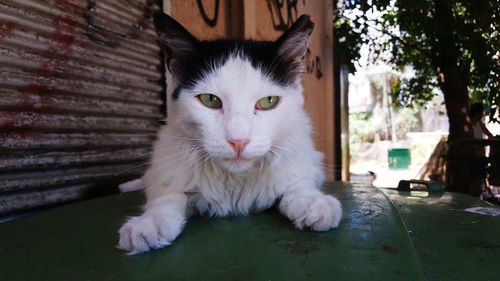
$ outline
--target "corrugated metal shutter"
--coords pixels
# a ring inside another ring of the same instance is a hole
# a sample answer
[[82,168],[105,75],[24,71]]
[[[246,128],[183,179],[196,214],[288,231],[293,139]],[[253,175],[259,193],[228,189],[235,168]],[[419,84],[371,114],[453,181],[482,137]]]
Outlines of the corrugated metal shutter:
[[0,213],[75,200],[85,197],[95,187],[119,178],[123,180],[140,175],[148,156],[155,131],[162,116],[162,104],[163,80],[160,53],[152,25],[152,12],[160,8],[152,1],[142,0],[47,0],[41,1],[19,0],[0,0]]

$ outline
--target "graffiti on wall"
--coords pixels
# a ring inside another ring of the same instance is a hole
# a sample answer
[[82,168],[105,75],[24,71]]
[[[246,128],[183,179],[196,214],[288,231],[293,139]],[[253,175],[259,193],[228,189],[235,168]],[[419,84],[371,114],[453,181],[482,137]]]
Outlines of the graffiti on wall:
[[208,16],[204,5],[202,1],[203,0],[198,0],[196,1],[199,12],[204,22],[210,27],[214,28],[217,24],[219,13],[219,0],[215,0],[213,9],[215,14],[211,17]]
[[[287,30],[293,23],[297,19],[298,15],[298,8],[299,0],[267,0],[267,7],[270,13],[271,18],[274,30],[283,32]],[[306,73],[311,74],[318,80],[322,78],[323,74],[321,70],[322,68],[321,59],[318,55],[313,55],[310,49],[308,47],[305,58],[306,69]],[[306,1],[303,0],[301,4],[306,5]]]
[[319,56],[313,56],[310,49],[308,48],[307,47],[306,57],[305,55],[306,72],[310,74],[313,74],[315,78],[319,80],[320,79],[322,78],[323,74],[321,70],[322,66],[321,64],[321,60]]
[[[297,18],[298,16],[298,6],[299,0],[267,0],[267,7],[271,15],[271,19],[273,24],[273,28],[277,31],[286,31]],[[305,5],[307,1],[302,0],[303,5]]]

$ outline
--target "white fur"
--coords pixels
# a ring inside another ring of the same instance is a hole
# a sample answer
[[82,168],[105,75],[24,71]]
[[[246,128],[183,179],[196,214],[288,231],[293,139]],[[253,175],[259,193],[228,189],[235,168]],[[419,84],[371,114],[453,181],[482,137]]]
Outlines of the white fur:
[[[280,198],[279,208],[299,229],[308,228],[318,231],[324,231],[338,226],[342,214],[341,205],[334,197],[322,194],[319,189],[324,179],[322,164],[322,154],[314,149],[309,118],[303,110],[302,89],[298,80],[295,86],[284,88],[273,83],[247,61],[235,55],[220,68],[212,71],[190,91],[181,91],[178,101],[171,101],[168,124],[160,130],[149,169],[143,177],[146,187],[147,203],[143,215],[129,219],[120,230],[119,248],[134,254],[169,245],[181,231],[186,219],[194,213],[216,216],[245,215],[271,207]],[[223,110],[208,109],[195,97],[202,93],[216,94],[223,102]],[[267,96],[281,96],[280,102],[275,109],[262,111],[254,109],[256,101]],[[241,154],[243,160],[235,160],[236,154],[228,143],[228,139],[246,139],[251,140]]]
[[135,191],[140,190],[145,188],[142,178],[138,178],[140,179],[136,179],[126,182],[125,182],[119,185],[119,189],[122,193]]

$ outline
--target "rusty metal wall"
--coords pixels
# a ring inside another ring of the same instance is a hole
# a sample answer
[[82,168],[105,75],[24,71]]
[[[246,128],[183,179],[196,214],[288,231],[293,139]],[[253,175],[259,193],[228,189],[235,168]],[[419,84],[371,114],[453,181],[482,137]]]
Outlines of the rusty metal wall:
[[0,0],[0,214],[8,212],[80,199],[111,182],[136,177],[143,171],[159,121],[163,117],[162,106],[163,79],[160,52],[152,26],[151,14],[160,7],[153,0]]

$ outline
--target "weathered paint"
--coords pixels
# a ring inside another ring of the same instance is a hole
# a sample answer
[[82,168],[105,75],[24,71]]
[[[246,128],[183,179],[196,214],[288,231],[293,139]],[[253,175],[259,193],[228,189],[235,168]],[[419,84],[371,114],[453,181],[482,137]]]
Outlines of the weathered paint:
[[89,133],[51,133],[31,131],[9,131],[5,132],[0,132],[0,148],[3,152],[9,150],[16,150],[22,152],[25,150],[38,149],[50,150],[51,148],[58,149],[89,149],[97,147],[126,147],[149,146],[152,141],[154,136],[150,134],[144,134],[132,132],[124,133],[93,132]]
[[61,189],[53,189],[45,191],[36,191],[23,193],[7,194],[0,197],[0,209],[3,212],[14,210],[20,210],[33,208],[41,206],[40,201],[44,205],[61,203],[76,200],[84,197],[85,193],[92,185],[87,183],[86,185],[70,186],[66,186]]
[[160,51],[152,25],[151,14],[159,8],[155,1],[71,0],[20,0],[0,1],[0,213],[83,198],[96,183],[141,175],[149,156],[151,143],[160,120],[164,115],[160,110],[163,92]]
[[[118,238],[117,231],[127,216],[138,215],[145,200],[143,192],[126,193],[77,203],[49,210],[20,219],[0,224],[2,280],[175,280],[434,280],[498,280],[498,260],[500,248],[500,218],[463,211],[471,207],[493,207],[477,198],[459,193],[435,193],[422,197],[422,193],[399,191],[345,183],[336,183],[325,186],[324,192],[337,196],[343,205],[343,217],[338,228],[325,232],[300,231],[294,228],[291,222],[275,209],[243,217],[214,218],[196,217],[191,219],[174,243],[162,249],[130,257],[115,248]],[[65,190],[67,196],[77,196],[86,189],[81,185]],[[44,191],[32,195],[57,200],[60,193]],[[25,198],[24,202],[30,203],[31,198]]]
[[121,162],[142,161],[146,162],[147,157],[151,151],[148,147],[128,148],[121,149],[119,148],[114,149],[106,148],[97,150],[86,147],[85,151],[71,150],[48,151],[44,150],[18,151],[5,151],[0,158],[0,169],[4,170],[31,169],[31,170],[38,169],[73,166],[79,165],[100,164],[112,162]]
[[157,118],[150,119],[118,117],[89,116],[89,114],[42,114],[35,111],[16,112],[8,111],[0,111],[0,126],[6,129],[15,129],[20,128],[47,130],[78,130],[93,131],[97,130],[116,131],[154,131],[157,126],[158,120]]
[[[137,168],[143,167],[135,164],[118,164],[114,163],[110,165],[92,165],[89,167],[85,167],[50,169],[46,170],[38,169],[34,171],[26,171],[15,173],[9,173],[5,175],[0,175],[0,192],[4,193],[28,190],[44,189],[48,186],[52,186],[75,183],[78,182],[97,182],[113,176],[118,176],[122,174],[130,175],[132,171],[137,175]],[[147,163],[144,158],[143,164]]]
[[410,191],[404,192],[388,189],[383,189],[384,193],[393,201],[407,228],[415,249],[426,280],[437,280],[442,281],[451,280],[498,280],[498,260],[500,256],[500,237],[498,233],[500,226],[500,217],[491,216],[465,212],[466,208],[477,207],[497,208],[475,197],[459,193],[448,192],[444,193],[426,193]]
[[[275,209],[244,217],[215,218],[201,217],[191,219],[174,243],[162,249],[131,257],[115,248],[118,236],[117,231],[127,216],[138,214],[144,201],[143,193],[131,193],[85,201],[50,210],[30,218],[0,224],[0,237],[2,244],[0,263],[4,266],[2,277],[7,280],[164,280],[321,280],[424,280],[411,240],[396,208],[381,191],[372,187],[351,187],[345,183],[325,187],[325,192],[334,194],[343,202],[344,214],[339,228],[324,232],[301,231],[294,228],[291,222]],[[28,263],[31,270],[22,270]],[[47,252],[51,253],[49,259],[44,258]]]

